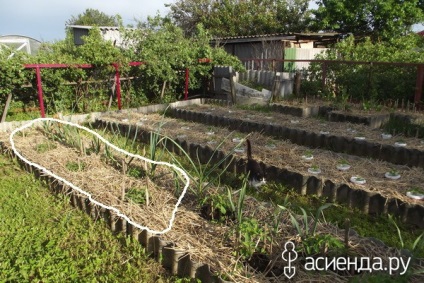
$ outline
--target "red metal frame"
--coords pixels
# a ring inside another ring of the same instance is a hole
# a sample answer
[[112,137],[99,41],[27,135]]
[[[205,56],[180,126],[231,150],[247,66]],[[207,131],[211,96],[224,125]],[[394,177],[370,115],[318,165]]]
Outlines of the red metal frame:
[[[45,112],[43,94],[41,74],[41,68],[68,68],[70,67],[88,69],[94,66],[90,64],[73,64],[75,65],[69,64],[25,64],[24,67],[28,69],[35,69],[36,73],[37,83],[38,96],[40,108],[40,113],[42,118],[45,118]],[[116,86],[117,98],[118,108],[120,111],[122,107],[121,102],[121,88],[120,81],[119,64],[113,63],[112,65],[115,69],[115,74]],[[139,66],[145,63],[143,62],[130,62],[128,66]]]
[[[45,111],[43,93],[41,73],[41,69],[46,68],[54,69],[55,68],[71,68],[69,67],[88,69],[94,66],[90,64],[31,64],[25,64],[24,67],[28,69],[35,69],[37,82],[38,97],[41,117],[45,119]],[[119,64],[114,63],[110,64],[115,68],[115,74],[116,88],[118,108],[120,110],[122,109],[121,96],[121,88],[120,79]],[[189,70],[187,67],[185,70],[185,81],[184,100],[188,100],[189,76]],[[132,66],[139,66],[145,64],[144,62],[131,62],[127,65]],[[198,63],[207,63],[212,61],[207,58],[201,58]]]

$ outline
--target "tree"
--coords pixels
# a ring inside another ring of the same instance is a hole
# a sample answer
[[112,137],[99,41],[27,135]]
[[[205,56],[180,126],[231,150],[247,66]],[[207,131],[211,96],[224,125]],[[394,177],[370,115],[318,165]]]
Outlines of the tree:
[[[184,72],[187,67],[190,71],[190,89],[200,89],[202,86],[202,82],[211,76],[213,65],[225,65],[233,66],[235,70],[242,70],[243,67],[237,58],[226,53],[224,49],[220,48],[212,48],[209,43],[211,38],[207,31],[200,25],[197,26],[191,37],[185,37],[182,29],[176,26],[167,19],[156,17],[154,18],[149,18],[148,23],[140,23],[138,29],[130,30],[126,31],[125,37],[128,38],[128,43],[131,47],[125,50],[124,56],[132,61],[142,61],[147,63],[139,68],[134,68],[131,76],[142,78],[138,83],[140,83],[139,89],[143,89],[148,97],[151,101],[162,102],[167,99],[166,94],[173,95],[176,93],[183,93],[179,90],[184,86]],[[211,62],[204,63],[197,60],[203,58],[209,58]]]
[[195,29],[196,25],[200,23],[210,32],[212,36],[228,36],[251,35],[275,33],[300,32],[306,30],[310,19],[310,14],[308,10],[309,0],[222,0],[218,1],[210,0],[180,0],[175,3],[168,5],[171,9],[170,16],[178,26],[182,28],[186,34],[191,34]]
[[349,0],[317,0],[318,8],[312,12],[315,16],[314,27],[317,30],[333,31],[341,33],[352,33],[356,36],[369,36],[374,40],[380,39],[386,40],[406,34],[411,31],[412,25],[420,22],[424,20],[423,6],[419,0],[357,0],[353,1]]
[[111,16],[108,15],[95,9],[86,9],[84,13],[77,16],[72,16],[66,23],[66,25],[73,25],[102,26],[118,26],[121,20],[119,15]]

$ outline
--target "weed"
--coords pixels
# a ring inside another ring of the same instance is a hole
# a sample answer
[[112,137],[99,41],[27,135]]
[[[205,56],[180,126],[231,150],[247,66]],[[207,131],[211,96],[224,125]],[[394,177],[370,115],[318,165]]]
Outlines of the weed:
[[[301,220],[299,221],[297,215],[294,214],[290,208],[286,206],[278,205],[283,211],[288,211],[290,214],[291,221],[301,239],[302,248],[306,255],[313,255],[310,253],[317,253],[320,251],[327,251],[330,246],[334,247],[338,249],[342,247],[343,243],[332,237],[330,238],[321,235],[317,235],[316,231],[319,219],[324,210],[333,205],[332,203],[326,203],[319,207],[316,212],[314,218],[308,216],[308,214],[305,209],[300,206],[296,207],[302,211]],[[324,242],[329,239],[329,242]],[[312,223],[313,218],[313,226]]]
[[67,161],[67,162],[65,166],[68,170],[74,172],[83,171],[85,169],[86,165],[84,162],[76,161]]
[[410,247],[406,247],[405,243],[404,242],[402,234],[400,229],[393,217],[393,216],[389,214],[389,219],[391,223],[395,226],[399,240],[402,249],[403,248],[408,248],[414,253],[420,245],[423,246],[424,246],[423,235],[424,237],[424,232],[419,235],[415,240]]
[[146,189],[140,188],[131,188],[127,190],[125,195],[127,199],[131,200],[132,201],[137,204],[139,204],[141,205],[146,203]]
[[50,150],[57,148],[57,145],[53,143],[49,142],[45,142],[47,143],[41,143],[36,145],[35,148],[36,152],[39,153],[44,153]]
[[53,195],[37,180],[30,174],[19,169],[13,162],[0,155],[0,162],[3,166],[0,172],[0,220],[1,241],[0,258],[1,265],[0,282],[144,282],[148,283],[159,282],[176,282],[167,276],[160,264],[150,259],[140,244],[134,238],[114,237],[101,221],[93,222],[88,215],[70,206],[68,197],[57,195]]

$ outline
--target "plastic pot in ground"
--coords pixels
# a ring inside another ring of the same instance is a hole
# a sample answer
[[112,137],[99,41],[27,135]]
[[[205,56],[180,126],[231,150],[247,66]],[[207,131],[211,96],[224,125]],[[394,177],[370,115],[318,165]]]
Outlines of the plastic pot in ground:
[[395,146],[400,147],[406,147],[407,145],[407,143],[403,141],[398,141],[394,143]]
[[304,160],[309,161],[314,159],[314,157],[312,153],[313,152],[306,151],[308,152],[306,152],[300,157]]
[[381,135],[382,139],[385,140],[392,138],[392,136],[393,135],[384,133],[382,134]]
[[321,169],[317,167],[310,167],[312,168],[308,168],[308,172],[312,174],[317,175],[321,173]]
[[241,147],[237,147],[239,148],[235,148],[234,151],[234,152],[239,153],[244,153],[245,151],[245,149]]
[[337,164],[336,168],[341,171],[346,171],[350,169],[351,167],[352,166],[347,163],[340,163],[338,164]]
[[276,147],[276,145],[271,143],[270,144],[266,144],[265,147],[269,149],[275,149]]
[[385,173],[385,177],[392,180],[396,180],[400,178],[401,177],[399,173],[397,171],[393,170],[394,171],[390,171]]
[[424,200],[424,190],[415,188],[414,188],[410,190],[405,194],[409,197],[416,200]]
[[350,179],[351,182],[355,184],[362,185],[364,185],[366,182],[367,181],[363,178],[359,176],[352,176]]

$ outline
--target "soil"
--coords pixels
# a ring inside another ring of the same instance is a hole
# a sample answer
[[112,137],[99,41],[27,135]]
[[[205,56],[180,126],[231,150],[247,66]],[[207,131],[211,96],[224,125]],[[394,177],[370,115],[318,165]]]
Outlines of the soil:
[[[164,229],[177,198],[174,180],[166,169],[159,169],[158,174],[169,177],[152,180],[124,175],[120,167],[104,161],[102,157],[95,154],[84,155],[76,149],[50,140],[39,130],[29,130],[25,135],[16,137],[16,148],[32,161],[36,162],[91,193],[94,197],[108,205],[114,206],[120,209],[134,221],[156,229]],[[252,143],[254,157],[267,163],[304,173],[314,164],[319,165],[322,172],[319,176],[341,182],[349,182],[351,175],[359,175],[367,179],[367,184],[361,188],[377,191],[403,198],[407,189],[413,186],[420,186],[424,180],[424,176],[421,169],[404,167],[318,149],[313,149],[314,158],[311,163],[300,158],[310,149],[281,140],[276,140],[253,132],[249,137]],[[193,196],[189,193],[179,208],[173,229],[162,236],[163,240],[173,242],[180,248],[189,252],[196,261],[209,264],[214,271],[218,272],[234,282],[280,282],[287,279],[283,275],[267,277],[253,272],[252,268],[247,265],[240,270],[239,259],[234,257],[233,252],[234,237],[231,226],[209,222],[200,216],[200,208]],[[131,113],[113,113],[103,116],[102,120],[133,124],[144,130],[156,130],[160,128],[161,133],[174,138],[184,139],[191,142],[215,147],[222,141],[222,150],[228,151],[236,147],[243,148],[245,144],[233,143],[233,138],[243,138],[247,135],[221,128],[207,126],[164,117],[158,114],[143,114]],[[274,245],[267,248],[268,256],[276,266],[284,266],[280,255],[287,240],[299,241],[298,237],[287,213],[275,214],[274,208],[267,203],[260,202],[251,197],[246,197],[244,217],[253,217],[263,224],[268,226],[276,220],[280,224]],[[209,111],[223,115],[242,117],[270,123],[286,123],[291,125],[294,118],[275,113],[263,113],[204,105],[196,106],[196,110]],[[377,242],[359,237],[353,233],[349,239],[349,246],[356,256],[377,257],[399,256],[399,251],[382,246]],[[122,188],[136,187],[141,188],[147,186],[152,200],[149,206],[122,201]],[[330,234],[343,242],[345,231],[325,223],[320,223],[317,232],[321,234]],[[345,274],[321,273],[319,282],[345,282],[350,278]],[[335,169],[340,159],[346,159],[352,167],[348,172],[341,172]],[[384,174],[394,168],[400,172],[401,178],[395,181],[384,179]],[[315,275],[298,268],[296,280],[313,280]],[[75,172],[66,168],[70,160],[85,164],[84,169]],[[315,130],[312,120],[301,118],[295,118],[300,120],[296,126],[309,127]],[[37,144],[54,143],[52,149],[42,152],[37,151]],[[332,124],[328,128],[324,125],[318,129],[336,130]],[[262,265],[264,257],[260,256],[255,264]],[[128,161],[128,157],[114,153],[118,158]],[[144,168],[143,162],[134,161],[134,165]],[[241,150],[239,156],[244,157],[245,153]],[[89,139],[84,146],[89,147]],[[356,129],[360,125],[351,125]],[[320,121],[314,123],[325,123]]]
[[[317,165],[321,170],[320,174],[315,176],[325,179],[329,179],[336,183],[346,183],[371,192],[378,192],[387,197],[394,197],[410,203],[422,203],[406,196],[407,191],[415,187],[421,187],[424,182],[424,171],[420,168],[392,164],[388,162],[373,160],[356,156],[319,149],[311,149],[307,147],[297,145],[285,140],[278,140],[253,132],[247,136],[251,139],[253,155],[258,161],[304,174],[308,174],[308,169]],[[222,142],[221,149],[228,152],[238,145],[242,150],[246,145],[233,142],[233,138],[245,138],[246,134],[219,127],[212,127],[197,123],[178,120],[157,114],[121,113],[114,113],[103,117],[104,121],[136,124],[144,129],[156,131],[159,127],[162,134],[190,142],[214,148]],[[298,123],[292,124],[291,120],[298,119],[291,116],[284,115],[277,113],[260,113],[251,111],[208,105],[186,107],[186,109],[193,109],[206,112],[213,111],[214,114],[255,120],[267,123],[285,124],[292,127],[298,127],[316,132],[317,124],[321,125],[322,121],[312,118],[300,118]],[[327,126],[326,130],[340,134],[346,134],[347,130],[343,127],[344,123],[324,122]],[[377,140],[377,131],[371,131],[364,125],[348,125],[355,129],[362,129],[367,139],[372,132]],[[395,169],[402,177],[396,181],[385,178],[385,174]],[[360,176],[366,180],[366,185],[357,185],[350,182],[351,176]],[[350,163],[351,168],[346,171],[337,170],[337,166],[341,161]],[[301,157],[307,153],[313,154],[313,160],[306,160]],[[241,150],[235,155],[245,158],[245,152]],[[413,143],[411,138],[405,139],[409,147]],[[424,148],[421,142],[416,141],[417,147]],[[380,137],[378,142],[387,142]]]

